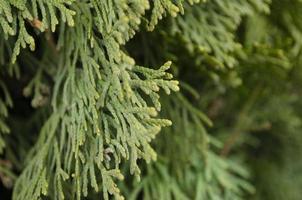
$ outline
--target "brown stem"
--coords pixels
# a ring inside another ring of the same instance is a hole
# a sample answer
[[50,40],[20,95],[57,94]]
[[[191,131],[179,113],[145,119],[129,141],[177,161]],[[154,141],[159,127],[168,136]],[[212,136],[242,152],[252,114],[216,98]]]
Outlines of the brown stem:
[[39,29],[40,30],[43,25],[42,21],[41,21],[38,19],[34,19],[28,22],[35,28]]
[[[46,39],[49,45],[53,51],[54,52],[56,53],[57,51],[56,44],[52,34],[50,30],[48,29],[45,30],[46,35]],[[41,30],[42,26],[43,26],[43,22],[36,18],[34,19],[29,21],[30,25],[37,29]]]
[[231,150],[231,149],[238,140],[239,139],[242,132],[247,128],[246,125],[248,114],[250,110],[254,104],[258,97],[261,91],[261,85],[259,84],[253,91],[250,97],[244,105],[240,112],[238,116],[237,121],[233,129],[232,133],[229,138],[228,138],[224,144],[223,148],[221,151],[220,155],[226,157],[229,153]]
[[57,46],[55,40],[54,40],[52,32],[48,30],[46,30],[46,39],[50,47],[55,54],[59,53],[58,52]]

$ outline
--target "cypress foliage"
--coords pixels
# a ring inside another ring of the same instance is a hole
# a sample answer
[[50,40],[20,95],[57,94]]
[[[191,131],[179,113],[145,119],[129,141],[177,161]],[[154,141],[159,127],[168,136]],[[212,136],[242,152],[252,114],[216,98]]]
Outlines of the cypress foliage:
[[302,0],[296,0],[140,0],[0,0],[0,183],[0,199],[27,200],[50,199],[59,200],[68,199],[92,199],[201,200],[234,200],[238,199],[297,200],[301,199],[302,175],[301,149],[302,111],[301,93],[302,81],[301,57],[302,37]]

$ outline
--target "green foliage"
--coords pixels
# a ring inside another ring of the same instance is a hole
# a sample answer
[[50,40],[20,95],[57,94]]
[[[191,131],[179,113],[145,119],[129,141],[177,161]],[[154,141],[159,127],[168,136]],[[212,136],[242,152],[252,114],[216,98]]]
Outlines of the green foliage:
[[302,2],[298,0],[223,0],[81,0],[0,0],[0,181],[13,190],[12,200],[65,199],[176,199],[214,199],[266,199],[295,200],[300,198],[302,167],[299,156],[302,152],[300,135],[302,110],[300,89],[302,85],[301,54],[302,23],[299,17],[302,9]]
[[221,142],[209,136],[203,124],[211,125],[211,121],[201,112],[189,103],[182,95],[178,94],[167,98],[163,103],[163,112],[165,116],[171,119],[174,123],[172,127],[164,129],[162,134],[157,139],[156,148],[159,154],[159,161],[147,167],[146,172],[142,181],[135,184],[129,195],[131,199],[138,199],[139,194],[143,195],[145,199],[240,199],[244,196],[245,192],[253,192],[253,188],[246,180],[249,176],[247,171],[234,160],[225,159],[218,155],[214,150],[221,147]]
[[24,0],[13,0],[9,1],[1,0],[0,3],[0,22],[3,34],[6,38],[9,36],[16,35],[17,38],[13,52],[13,55],[11,56],[12,62],[15,62],[17,56],[20,52],[20,47],[25,48],[27,44],[33,52],[35,48],[35,44],[33,36],[29,34],[24,24],[28,21],[36,28],[40,31],[44,32],[46,29],[50,28],[53,33],[56,26],[59,22],[56,13],[57,9],[59,11],[62,22],[67,22],[71,26],[75,25],[72,17],[76,13],[65,6],[72,4],[72,0],[63,1],[65,0],[57,0],[51,1],[39,0],[41,1],[34,0],[30,3]]
[[235,66],[236,58],[233,56],[235,51],[241,48],[241,46],[236,40],[235,35],[234,35],[244,16],[252,14],[255,9],[267,12],[269,11],[267,1],[234,1],[232,0],[223,2],[214,0],[206,3],[194,6],[187,6],[185,10],[187,12],[184,16],[176,18],[172,23],[170,30],[172,35],[179,35],[180,39],[185,43],[185,47],[192,53],[198,52],[202,55],[204,55],[203,62],[207,63],[215,67],[222,67],[225,65],[231,67]]
[[[58,44],[52,51],[45,52],[46,59],[37,62],[45,63],[49,56],[55,57],[57,62],[52,64],[56,71],[39,68],[33,79],[23,91],[28,96],[33,95],[32,107],[38,107],[46,104],[43,94],[48,93],[47,88],[52,87],[51,102],[53,112],[48,118],[41,129],[36,143],[27,156],[26,167],[16,182],[13,195],[13,199],[37,199],[44,195],[50,196],[54,199],[73,198],[80,198],[88,195],[88,184],[96,191],[102,190],[105,200],[109,198],[108,193],[113,195],[118,199],[122,198],[114,179],[124,179],[119,170],[119,165],[124,160],[129,160],[131,166],[130,173],[139,176],[140,172],[137,162],[138,158],[148,161],[156,159],[156,154],[149,144],[162,127],[171,125],[170,120],[154,118],[160,108],[158,91],[161,87],[168,93],[178,90],[178,82],[172,80],[172,75],[166,72],[172,63],[168,62],[158,70],[149,69],[136,65],[133,59],[120,49],[120,45],[124,43],[132,37],[140,22],[141,17],[148,5],[148,1],[123,2],[117,1],[113,2],[107,1],[78,2],[70,5],[70,9],[63,5],[72,3],[61,1],[47,2],[49,13],[45,13],[46,8],[42,1],[32,3],[32,9],[27,9],[25,4],[14,4],[18,9],[34,13],[24,17],[18,13],[19,33],[12,56],[13,60],[19,52],[19,47],[27,43],[34,44],[33,39],[25,29],[25,19],[35,19],[28,16],[38,17],[37,4],[41,10],[41,17],[39,28],[36,24],[32,25],[42,31],[49,27],[53,32],[58,21],[54,7],[62,12],[61,16],[62,22],[67,21],[68,25],[77,24],[77,28],[70,28],[64,25],[60,26]],[[47,74],[53,77],[54,86],[42,84],[43,78]],[[148,98],[153,101],[153,105],[147,102]],[[47,42],[52,43],[53,39],[49,38]],[[71,15],[78,13],[72,20]],[[45,16],[50,16],[49,22]]]

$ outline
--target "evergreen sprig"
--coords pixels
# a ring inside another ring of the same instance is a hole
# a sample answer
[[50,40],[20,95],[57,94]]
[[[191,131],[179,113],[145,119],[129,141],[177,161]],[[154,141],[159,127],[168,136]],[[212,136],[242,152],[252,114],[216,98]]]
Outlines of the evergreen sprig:
[[[123,198],[113,179],[124,179],[118,167],[123,160],[130,160],[130,173],[139,177],[140,172],[137,162],[138,158],[148,161],[156,159],[156,153],[149,144],[162,127],[172,125],[169,120],[155,118],[160,107],[158,91],[161,87],[168,93],[178,90],[178,82],[172,80],[172,75],[166,72],[172,63],[168,62],[158,70],[153,70],[135,65],[134,60],[121,50],[121,45],[130,39],[138,28],[142,16],[150,3],[146,1],[94,1],[70,2],[61,1],[47,2],[49,13],[45,15],[45,8],[42,0],[32,3],[32,9],[28,9],[22,2],[13,5],[21,10],[32,10],[33,16],[38,17],[37,4],[41,10],[42,18],[39,23],[33,26],[44,32],[49,26],[52,32],[59,22],[53,8],[57,8],[61,13],[62,24],[59,29],[59,38],[53,53],[57,61],[54,66],[57,71],[48,72],[55,83],[52,87],[51,102],[53,112],[45,123],[39,134],[38,140],[28,156],[26,167],[16,182],[13,199],[39,199],[43,195],[56,199],[73,198],[81,199],[81,196],[88,196],[88,184],[97,192],[102,189],[105,199],[109,199],[108,194],[114,195],[118,199]],[[19,35],[12,56],[13,60],[19,52],[19,46],[28,43],[34,45],[33,39],[26,30],[25,21],[35,19],[28,16],[24,17],[18,12]],[[40,90],[34,89],[35,97],[31,104],[35,107],[43,105],[43,98],[38,94]],[[25,88],[25,93],[30,95],[32,88],[42,88],[33,82]],[[45,75],[42,69],[35,76],[38,84],[41,76]],[[66,20],[69,25],[77,24],[76,28],[63,25]],[[147,101],[148,96],[152,101],[156,109]],[[50,16],[49,22],[45,16]],[[70,8],[64,7],[65,3]],[[76,13],[75,17],[71,18]]]
[[301,64],[302,25],[299,19],[302,8],[301,0],[230,0],[226,1],[212,0],[205,1],[191,0],[0,0],[0,179],[6,187],[13,187],[12,200],[65,199],[125,199],[201,199],[269,199],[294,200],[299,199],[302,173],[298,155],[302,152],[300,131],[302,118],[300,90],[302,77]]

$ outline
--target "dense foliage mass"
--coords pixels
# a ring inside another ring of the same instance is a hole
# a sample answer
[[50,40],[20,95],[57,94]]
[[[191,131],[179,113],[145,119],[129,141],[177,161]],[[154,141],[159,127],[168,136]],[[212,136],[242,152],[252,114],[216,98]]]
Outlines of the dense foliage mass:
[[78,0],[0,0],[0,195],[0,199],[27,200],[50,199],[85,199],[208,200],[258,200],[300,200],[302,195],[302,136],[300,132],[302,128],[302,67],[302,0],[296,0]]

